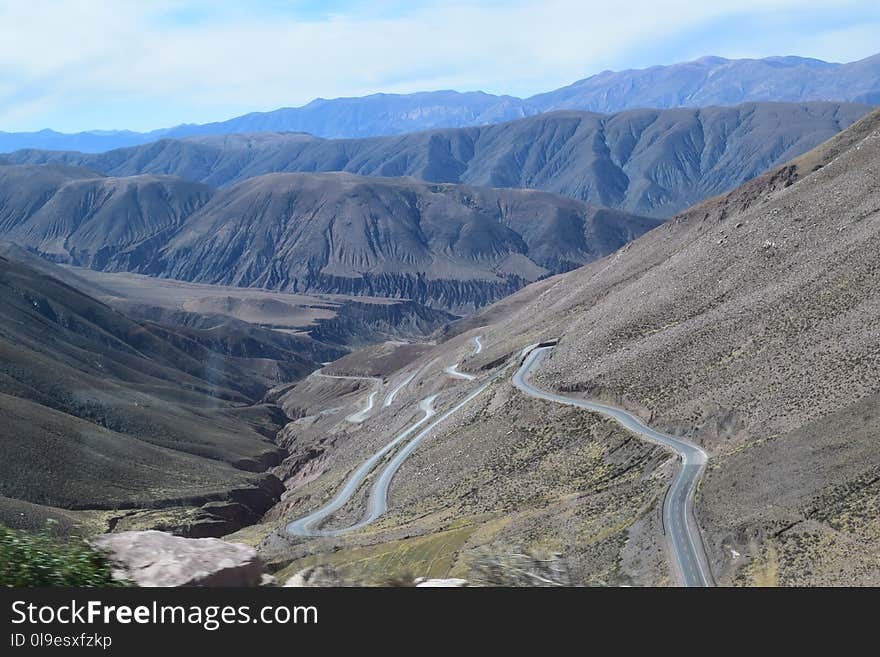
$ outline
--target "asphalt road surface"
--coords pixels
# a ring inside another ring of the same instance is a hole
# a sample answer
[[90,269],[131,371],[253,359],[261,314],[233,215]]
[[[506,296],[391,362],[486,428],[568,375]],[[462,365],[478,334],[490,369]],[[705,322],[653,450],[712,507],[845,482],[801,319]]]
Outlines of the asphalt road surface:
[[405,379],[397,386],[393,390],[389,392],[384,401],[383,406],[387,407],[391,405],[399,392],[411,382],[415,377],[417,373],[414,373]]
[[[459,363],[456,363],[445,368],[444,372],[454,378],[470,381],[476,379],[475,376],[461,372],[457,370]],[[483,347],[481,341],[481,336],[473,337],[474,347],[472,355],[476,355],[481,353]]]
[[[440,424],[451,417],[483,392],[502,372],[498,372],[478,386],[459,402],[422,430],[404,445],[384,467],[378,476],[368,497],[366,513],[363,519],[354,525],[338,529],[322,530],[318,527],[349,501],[360,487],[373,469],[393,450],[436,414],[433,405],[436,395],[424,399],[420,404],[423,416],[375,453],[354,471],[338,494],[326,505],[314,512],[287,525],[287,533],[298,536],[337,536],[363,527],[373,522],[387,511],[389,488],[394,476],[405,461],[426,437]],[[410,377],[395,389],[390,396],[393,402],[393,396],[414,377]],[[474,340],[475,346],[474,355],[483,349],[478,336]],[[456,372],[460,376],[472,380],[477,377]],[[333,378],[360,378],[356,377],[335,377],[331,375],[321,375]],[[455,368],[457,364],[446,368],[446,372]]]
[[354,471],[338,494],[326,505],[312,513],[288,524],[287,529],[288,533],[299,536],[333,536],[352,531],[354,527],[325,531],[317,529],[318,525],[341,508],[348,502],[364,481],[372,469],[393,449],[437,413],[433,409],[434,395],[423,400],[420,404],[420,408],[423,412],[423,416],[373,455]]
[[[366,420],[374,405],[375,399],[378,393],[378,389],[370,394],[367,403],[363,409],[357,411],[346,417],[346,420],[352,423],[361,423]],[[369,381],[375,383],[380,389],[383,383],[382,379],[377,377],[369,377],[349,375],[333,375],[325,374],[320,370],[311,373],[315,376],[326,378],[346,380],[356,380]],[[391,394],[396,394],[396,390]]]
[[666,497],[663,512],[664,529],[679,581],[685,586],[704,587],[713,583],[701,536],[695,520],[693,508],[696,488],[707,462],[707,455],[701,448],[686,441],[659,432],[647,426],[633,415],[619,408],[545,391],[537,388],[526,380],[530,371],[539,364],[544,355],[551,347],[539,347],[531,351],[525,358],[513,379],[514,385],[528,395],[541,399],[582,408],[610,417],[629,430],[646,440],[669,448],[681,458],[681,465]]

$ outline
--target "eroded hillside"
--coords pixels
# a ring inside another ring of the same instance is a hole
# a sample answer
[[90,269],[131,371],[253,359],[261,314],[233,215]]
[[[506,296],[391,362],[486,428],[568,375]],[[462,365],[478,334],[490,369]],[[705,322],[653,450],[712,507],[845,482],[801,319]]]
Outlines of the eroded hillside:
[[[880,351],[877,248],[880,240],[880,113],[875,113],[819,148],[725,196],[700,204],[614,254],[571,273],[541,281],[449,328],[437,346],[388,371],[360,367],[360,372],[383,377],[382,391],[414,374],[396,399],[403,409],[393,414],[379,407],[364,424],[346,426],[342,409],[362,403],[368,390],[359,386],[333,390],[312,376],[288,393],[287,403],[299,406],[303,418],[285,431],[294,458],[279,472],[289,488],[273,522],[302,515],[326,502],[356,465],[418,416],[417,401],[436,394],[438,408],[448,409],[488,375],[499,375],[483,393],[432,433],[400,468],[391,484],[389,510],[376,524],[339,537],[291,538],[268,523],[264,551],[279,560],[294,558],[294,566],[327,560],[352,572],[391,560],[401,569],[425,566],[412,555],[420,550],[443,552],[446,573],[465,574],[481,549],[551,551],[566,555],[579,582],[669,582],[656,521],[672,465],[668,453],[626,436],[593,415],[527,399],[511,387],[506,365],[524,346],[554,337],[560,341],[543,361],[536,380],[542,387],[609,401],[632,410],[652,425],[705,446],[711,458],[697,497],[696,513],[719,584],[847,584],[880,582],[875,557],[880,536],[876,518],[878,462],[877,401],[880,397]],[[366,484],[327,524],[341,528],[363,516],[369,488]],[[445,367],[457,361],[476,383],[450,376]],[[478,335],[483,346],[473,354],[469,342]]]

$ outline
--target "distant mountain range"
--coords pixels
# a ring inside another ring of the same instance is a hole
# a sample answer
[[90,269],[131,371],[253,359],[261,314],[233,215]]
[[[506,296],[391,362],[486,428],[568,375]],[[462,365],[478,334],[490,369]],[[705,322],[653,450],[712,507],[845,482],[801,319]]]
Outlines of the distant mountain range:
[[636,108],[700,107],[770,101],[795,102],[818,101],[844,101],[880,105],[880,54],[856,62],[838,64],[800,57],[776,57],[732,60],[710,56],[689,62],[618,72],[606,71],[561,88],[524,99],[476,92],[437,91],[408,94],[377,94],[359,98],[317,99],[301,107],[251,113],[225,121],[200,125],[189,124],[142,133],[129,131],[93,131],[69,134],[46,130],[24,133],[0,132],[0,153],[29,148],[99,152],[151,142],[162,138],[271,131],[304,132],[326,138],[351,138],[401,134],[421,130],[487,125],[561,109],[571,109],[607,113]]
[[871,109],[867,104],[815,103],[749,103],[733,107],[696,109],[630,110],[610,115],[566,110],[488,126],[425,131],[400,136],[329,140],[299,133],[261,133],[164,139],[153,143],[96,154],[61,151],[21,150],[6,156],[9,161],[24,164],[62,163],[116,176],[173,175],[214,186],[229,186],[266,173],[340,171],[372,176],[410,176],[429,181],[495,187],[540,189],[595,204],[644,215],[666,218],[705,198],[725,192],[759,174],[805,152],[852,124]]

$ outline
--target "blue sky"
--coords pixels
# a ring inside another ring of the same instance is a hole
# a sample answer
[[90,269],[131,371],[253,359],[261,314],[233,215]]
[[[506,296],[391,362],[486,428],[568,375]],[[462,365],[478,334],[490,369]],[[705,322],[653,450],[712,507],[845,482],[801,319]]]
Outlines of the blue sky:
[[184,123],[220,120],[247,112],[301,105],[316,97],[356,96],[383,91],[400,93],[449,88],[526,96],[558,87],[606,69],[620,69],[672,63],[710,54],[738,58],[793,54],[835,61],[852,61],[880,52],[880,2],[873,0],[630,0],[619,2],[584,0],[461,0],[400,2],[393,0],[247,0],[0,0],[0,130],[19,131],[50,127],[64,132],[99,128],[144,130]]

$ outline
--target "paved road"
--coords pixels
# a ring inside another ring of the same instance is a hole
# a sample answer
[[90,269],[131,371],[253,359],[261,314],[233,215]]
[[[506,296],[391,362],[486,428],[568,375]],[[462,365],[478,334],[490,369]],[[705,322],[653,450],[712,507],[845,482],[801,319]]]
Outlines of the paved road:
[[[477,379],[472,375],[458,371],[458,367],[460,363],[456,363],[445,368],[444,372],[453,377],[458,379],[470,381]],[[474,347],[472,355],[476,355],[481,353],[483,346],[481,342],[481,336],[473,337]]]
[[289,534],[301,536],[333,536],[353,530],[353,528],[323,531],[315,528],[323,521],[345,505],[359,488],[370,472],[387,454],[436,414],[432,406],[436,396],[431,396],[421,401],[420,408],[423,412],[423,416],[373,455],[354,471],[338,494],[325,506],[306,516],[288,524],[287,529]]
[[426,437],[439,425],[451,417],[483,392],[491,384],[495,376],[480,385],[465,398],[426,427],[401,448],[383,469],[377,479],[369,495],[367,507],[367,513],[363,520],[343,530],[339,533],[356,530],[372,523],[387,511],[388,503],[388,493],[392,480],[401,466]]
[[393,402],[397,394],[412,381],[415,377],[417,373],[413,373],[392,390],[389,393],[384,400],[383,405],[385,407],[389,407]]
[[[399,450],[380,472],[368,497],[366,516],[356,524],[343,528],[331,530],[321,530],[316,528],[349,501],[373,469],[385,456],[416,431],[436,413],[432,407],[436,394],[419,403],[424,415],[367,460],[351,475],[340,492],[325,506],[310,514],[288,524],[287,529],[288,534],[300,536],[337,536],[363,527],[373,522],[387,511],[390,484],[400,467],[425,438],[439,425],[451,417],[487,389],[507,368],[490,377],[472,391],[462,400],[417,434]],[[475,355],[482,349],[479,338],[475,338]],[[408,380],[396,388],[395,392],[407,384]],[[473,380],[474,376],[457,373]]]
[[475,379],[476,377],[472,375],[460,372],[457,370],[459,363],[454,364],[449,366],[444,369],[444,372],[450,376],[457,379],[471,381]]
[[366,406],[362,409],[346,417],[346,420],[353,423],[360,423],[366,420],[370,412],[373,408],[375,399],[379,391],[374,391],[370,393]]
[[701,448],[686,441],[659,432],[647,426],[636,417],[619,408],[544,391],[537,388],[526,380],[528,373],[536,366],[551,347],[542,347],[532,350],[526,357],[513,379],[514,384],[525,393],[537,398],[587,409],[612,418],[634,433],[647,440],[668,447],[681,458],[681,466],[667,494],[663,512],[664,529],[679,580],[685,586],[709,586],[713,583],[701,536],[695,520],[693,508],[695,490],[707,463],[707,455]]
[[[361,423],[366,420],[374,405],[375,398],[378,393],[378,389],[369,395],[365,408],[355,412],[345,418],[346,420],[353,423]],[[320,369],[311,374],[318,377],[334,379],[370,381],[376,384],[379,389],[383,383],[382,378],[348,375],[334,375],[324,374]]]

